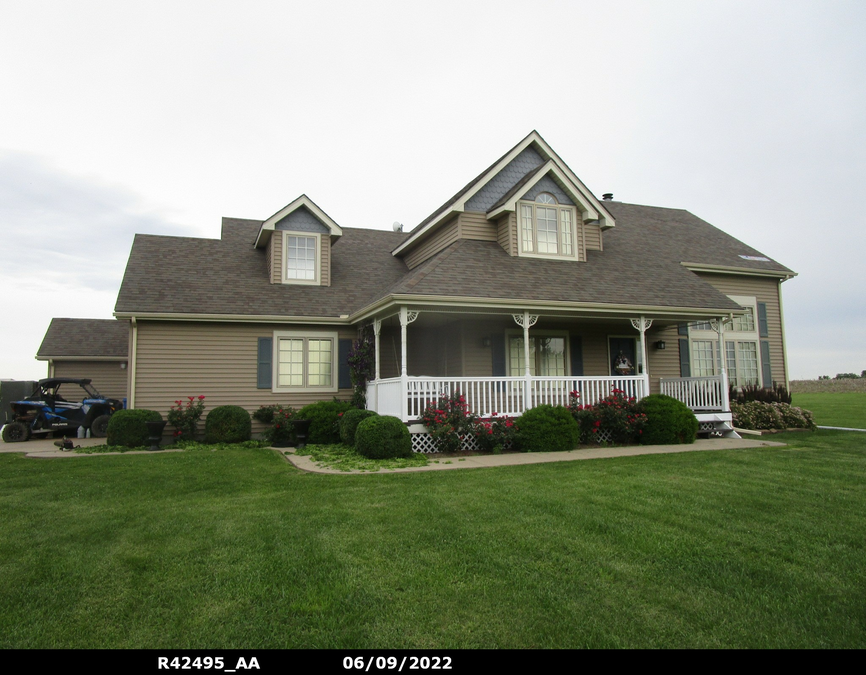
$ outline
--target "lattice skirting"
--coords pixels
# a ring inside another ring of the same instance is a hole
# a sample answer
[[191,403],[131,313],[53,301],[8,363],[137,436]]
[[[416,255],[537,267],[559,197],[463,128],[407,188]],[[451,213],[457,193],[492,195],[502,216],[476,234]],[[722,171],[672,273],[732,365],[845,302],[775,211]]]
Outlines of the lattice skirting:
[[[417,453],[432,454],[437,452],[434,442],[429,433],[425,432],[411,432],[412,444],[412,450]],[[474,436],[464,437],[461,449],[464,451],[479,451],[480,449]]]
[[699,432],[714,431],[716,427],[715,426],[715,422],[699,422]]

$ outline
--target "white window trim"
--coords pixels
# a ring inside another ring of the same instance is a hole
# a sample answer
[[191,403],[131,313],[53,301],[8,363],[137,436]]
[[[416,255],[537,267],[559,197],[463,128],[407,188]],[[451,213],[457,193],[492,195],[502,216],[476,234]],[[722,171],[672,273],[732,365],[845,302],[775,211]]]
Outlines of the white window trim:
[[[321,239],[322,235],[319,233],[287,230],[282,231],[283,237],[282,247],[281,278],[283,284],[312,285],[320,285],[321,281]],[[288,239],[290,236],[299,237],[306,237],[315,239],[315,263],[314,280],[291,279],[287,277],[288,249]]]
[[[577,228],[577,212],[576,207],[566,204],[560,204],[557,199],[556,204],[539,204],[535,201],[521,200],[517,202],[515,210],[519,256],[552,260],[566,260],[570,261],[579,259],[579,242]],[[546,208],[555,208],[557,215],[557,249],[562,250],[561,231],[561,211],[566,210],[571,211],[571,222],[572,252],[569,256],[561,253],[554,254],[550,253],[538,253],[537,226],[536,209],[539,205]],[[522,220],[522,206],[531,206],[532,210],[533,230],[533,251],[524,251]]]
[[[569,331],[565,330],[542,330],[536,331],[530,330],[529,337],[531,341],[534,338],[557,337],[561,337],[565,339],[565,361],[564,365],[565,373],[565,377],[570,377],[571,361]],[[510,341],[512,337],[518,337],[522,339],[524,335],[523,330],[513,329],[506,329],[506,336],[505,350],[506,362],[506,368],[507,376],[526,376],[524,371],[516,373],[512,372],[510,354]],[[548,377],[536,374],[532,377]],[[537,359],[537,351],[535,356]]]
[[[272,393],[334,393],[338,392],[339,379],[338,348],[338,333],[321,331],[274,331],[273,335],[272,368]],[[281,338],[296,339],[304,339],[304,376],[305,384],[298,386],[279,386],[279,342]],[[308,343],[310,339],[331,339],[332,385],[327,387],[318,386],[312,387],[306,385],[308,374]]]

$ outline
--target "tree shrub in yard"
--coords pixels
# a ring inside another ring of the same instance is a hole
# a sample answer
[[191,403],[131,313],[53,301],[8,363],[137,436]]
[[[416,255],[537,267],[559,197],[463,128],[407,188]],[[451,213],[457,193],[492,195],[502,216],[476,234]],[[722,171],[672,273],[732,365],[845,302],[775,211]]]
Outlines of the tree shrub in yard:
[[789,428],[815,429],[815,425],[810,411],[783,403],[768,403],[757,401],[751,401],[744,403],[732,403],[731,408],[735,427],[753,430],[779,430]]
[[244,408],[237,406],[220,406],[213,409],[208,415],[205,422],[205,443],[238,443],[250,440],[251,436],[251,420],[250,415]]
[[368,417],[372,417],[378,414],[374,411],[354,408],[343,413],[339,420],[340,438],[343,443],[350,446],[354,446],[356,430],[359,423]]
[[408,457],[412,455],[411,436],[405,424],[396,417],[376,415],[363,420],[358,424],[355,435],[355,448],[360,454],[372,459],[381,459],[397,457]]
[[641,443],[647,445],[676,444],[689,444],[695,441],[699,426],[697,419],[692,411],[684,403],[670,396],[658,394],[645,397],[637,405],[639,411],[646,415],[646,420],[641,437]]
[[294,419],[311,421],[307,443],[314,444],[332,444],[340,442],[340,433],[338,425],[340,413],[344,413],[353,407],[349,402],[333,401],[322,401],[302,407]]
[[566,451],[574,449],[578,445],[580,432],[578,424],[568,409],[562,406],[554,406],[543,404],[526,411],[516,422],[519,428],[514,441],[516,449],[525,452],[560,451]]
[[145,409],[135,409],[131,410],[119,410],[112,415],[108,423],[106,444],[111,446],[140,447],[149,445],[148,439],[149,435],[146,422],[153,421],[161,421],[162,417],[159,412]]

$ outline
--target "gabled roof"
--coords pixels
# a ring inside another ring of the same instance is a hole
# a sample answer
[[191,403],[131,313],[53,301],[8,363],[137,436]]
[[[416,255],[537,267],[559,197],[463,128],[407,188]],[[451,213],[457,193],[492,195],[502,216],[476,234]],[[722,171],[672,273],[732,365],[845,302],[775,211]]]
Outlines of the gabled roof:
[[70,358],[101,358],[126,359],[128,354],[129,321],[93,319],[54,318],[51,322],[36,356],[38,360]]
[[[598,219],[603,230],[615,226],[615,220],[602,204],[537,132],[533,130],[530,134],[484,171],[410,232],[405,241],[393,251],[394,256],[402,254],[445,222],[452,214],[465,211],[467,202],[487,185],[505,168],[527,148],[533,147],[549,165],[542,172],[535,168],[531,172],[535,177],[535,181],[526,181],[527,176],[523,176],[519,182],[533,182],[526,187],[527,191],[545,175],[552,172],[574,197],[576,202],[582,206],[588,220]],[[497,214],[507,209],[500,205],[496,210]],[[491,209],[487,217],[493,217]]]
[[332,242],[342,235],[342,230],[326,213],[304,194],[302,195],[261,223],[260,229],[255,241],[255,247],[259,248],[267,244],[272,232],[277,229],[276,225],[297,211],[305,209],[326,228],[329,230]]

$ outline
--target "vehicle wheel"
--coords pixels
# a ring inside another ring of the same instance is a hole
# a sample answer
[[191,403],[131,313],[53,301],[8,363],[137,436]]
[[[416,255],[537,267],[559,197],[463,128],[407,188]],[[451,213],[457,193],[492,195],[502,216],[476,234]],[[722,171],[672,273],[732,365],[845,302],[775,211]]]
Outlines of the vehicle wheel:
[[90,426],[91,437],[102,438],[107,436],[107,427],[110,419],[110,415],[101,415],[93,420]]
[[26,425],[20,422],[10,422],[3,427],[2,438],[7,443],[28,441],[30,435],[30,428]]

